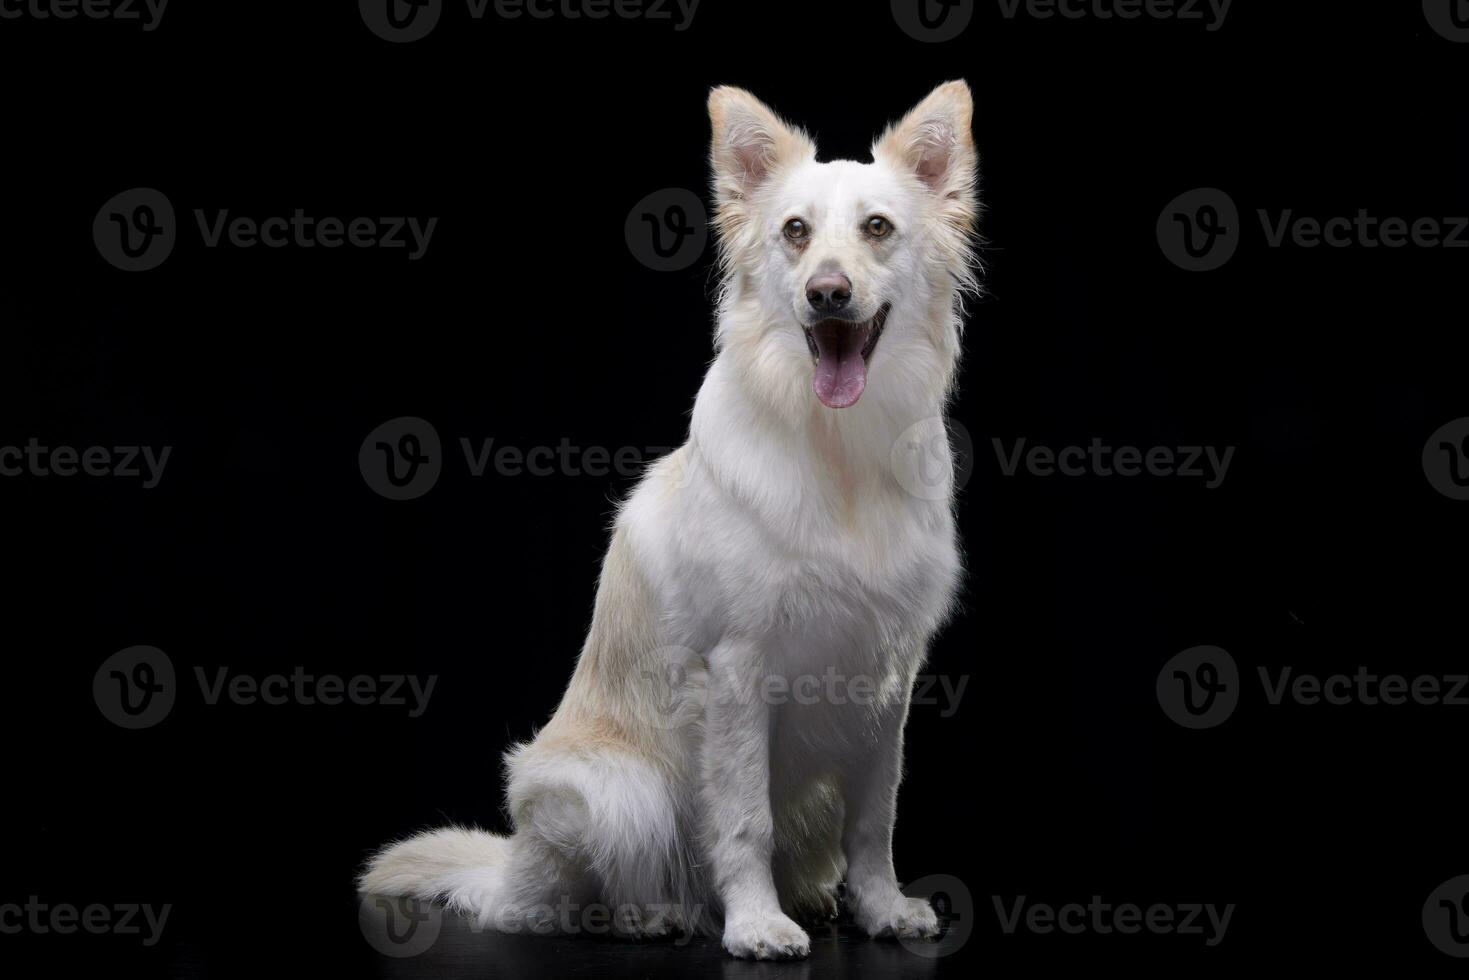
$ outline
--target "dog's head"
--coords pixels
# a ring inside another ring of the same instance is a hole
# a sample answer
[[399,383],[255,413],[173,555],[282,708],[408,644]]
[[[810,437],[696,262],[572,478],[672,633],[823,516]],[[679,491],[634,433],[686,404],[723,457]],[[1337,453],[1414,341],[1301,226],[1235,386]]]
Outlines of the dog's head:
[[974,285],[973,235],[978,205],[975,192],[976,158],[971,132],[972,98],[966,83],[956,80],[940,86],[873,143],[873,163],[817,162],[815,144],[745,90],[719,87],[710,94],[714,188],[724,287],[719,343],[741,359],[744,372],[791,410],[798,395],[808,407],[812,396],[828,409],[850,408],[869,390],[942,397],[950,382],[959,348],[959,301]]

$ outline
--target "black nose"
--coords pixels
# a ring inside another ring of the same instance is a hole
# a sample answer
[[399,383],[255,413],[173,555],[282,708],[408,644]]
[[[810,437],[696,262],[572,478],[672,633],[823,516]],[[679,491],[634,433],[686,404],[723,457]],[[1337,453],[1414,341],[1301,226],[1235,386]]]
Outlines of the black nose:
[[847,305],[851,297],[851,280],[842,273],[816,275],[810,279],[806,286],[806,295],[809,303],[818,313],[836,313]]

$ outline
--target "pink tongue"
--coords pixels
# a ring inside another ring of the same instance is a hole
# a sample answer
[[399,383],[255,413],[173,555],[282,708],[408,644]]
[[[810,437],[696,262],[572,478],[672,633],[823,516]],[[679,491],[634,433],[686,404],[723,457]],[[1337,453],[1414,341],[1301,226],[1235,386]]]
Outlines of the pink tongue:
[[857,402],[864,390],[866,379],[866,364],[861,354],[861,347],[865,339],[865,332],[847,327],[837,330],[822,329],[823,325],[819,325],[814,332],[819,354],[813,381],[814,392],[823,405],[829,408],[838,409],[849,407]]

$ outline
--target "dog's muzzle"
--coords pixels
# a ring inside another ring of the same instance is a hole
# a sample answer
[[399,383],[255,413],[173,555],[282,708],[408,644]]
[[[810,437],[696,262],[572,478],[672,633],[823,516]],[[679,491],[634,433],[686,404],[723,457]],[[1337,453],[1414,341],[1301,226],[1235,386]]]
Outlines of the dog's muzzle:
[[856,403],[865,388],[868,362],[881,335],[891,305],[884,303],[870,319],[861,321],[839,318],[827,318],[805,327],[805,335],[815,363],[813,391],[824,406],[835,409],[847,408]]

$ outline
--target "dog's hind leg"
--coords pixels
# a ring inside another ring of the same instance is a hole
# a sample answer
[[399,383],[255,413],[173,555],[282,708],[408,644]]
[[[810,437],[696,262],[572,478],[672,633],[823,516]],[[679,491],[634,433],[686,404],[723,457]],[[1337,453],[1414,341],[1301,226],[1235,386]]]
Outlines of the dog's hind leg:
[[520,832],[545,842],[566,871],[561,879],[579,884],[576,902],[584,913],[586,901],[596,902],[598,920],[614,934],[652,938],[676,931],[708,931],[708,909],[688,847],[685,823],[668,774],[655,762],[606,744],[590,748],[585,739],[543,738],[512,752],[509,763],[511,808]]
[[830,922],[838,915],[837,894],[846,863],[841,846],[843,808],[840,796],[833,785],[818,784],[798,799],[787,803],[775,811],[775,833],[772,870],[782,910],[800,924],[812,926]]

